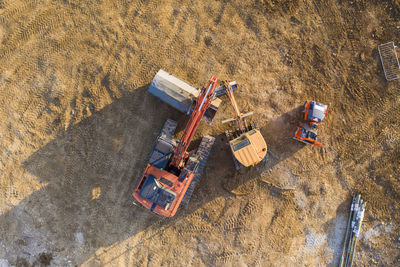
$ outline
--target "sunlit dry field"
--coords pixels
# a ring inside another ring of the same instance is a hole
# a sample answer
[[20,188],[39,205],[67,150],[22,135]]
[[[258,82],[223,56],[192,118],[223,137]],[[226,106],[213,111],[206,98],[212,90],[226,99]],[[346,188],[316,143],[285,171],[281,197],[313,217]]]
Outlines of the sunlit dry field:
[[[361,193],[368,204],[355,259],[356,266],[400,266],[400,81],[386,82],[376,47],[391,40],[400,43],[400,4],[399,0],[363,1],[262,0],[238,1],[54,0],[0,0],[0,266],[76,266],[338,266],[352,194]],[[226,127],[221,121],[232,116],[233,110],[226,95],[212,126],[202,124],[195,135],[197,141],[206,133],[215,136],[216,140],[207,165],[188,206],[179,210],[173,219],[161,218],[134,204],[132,192],[143,170],[157,135],[167,117],[178,120],[181,130],[188,118],[149,94],[146,89],[160,67],[197,87],[205,86],[212,74],[223,80],[236,80],[240,86],[235,95],[243,112],[254,111],[252,119],[257,121],[268,144],[268,159],[247,171],[236,172],[224,134]],[[300,118],[300,107],[306,99],[328,104],[330,111],[321,126],[322,147],[305,146],[291,138]]]

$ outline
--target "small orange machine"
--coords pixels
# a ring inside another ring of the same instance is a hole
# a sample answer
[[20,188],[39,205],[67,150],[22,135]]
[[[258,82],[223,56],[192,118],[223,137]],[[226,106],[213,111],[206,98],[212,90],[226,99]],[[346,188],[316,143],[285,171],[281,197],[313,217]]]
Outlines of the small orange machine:
[[304,105],[303,114],[304,112],[304,122],[300,123],[300,124],[296,131],[295,130],[294,139],[295,139],[306,144],[317,146],[323,146],[318,136],[318,130],[319,124],[324,118],[328,112],[328,106],[314,101],[306,101]]

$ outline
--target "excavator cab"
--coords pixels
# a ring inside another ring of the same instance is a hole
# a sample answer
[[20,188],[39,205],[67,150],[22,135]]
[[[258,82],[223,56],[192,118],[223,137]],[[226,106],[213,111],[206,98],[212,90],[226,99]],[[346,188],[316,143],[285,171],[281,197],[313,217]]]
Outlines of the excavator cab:
[[[265,158],[267,151],[267,146],[265,141],[259,130],[253,126],[249,130],[239,135],[239,137],[231,139],[229,142],[234,159],[236,168],[239,169],[243,166],[247,167],[255,165]],[[229,133],[227,138],[231,138]]]
[[176,197],[176,193],[171,190],[164,185],[159,181],[153,175],[149,174],[147,178],[143,180],[143,184],[140,184],[139,189],[139,195],[142,199],[153,202],[151,210],[152,212],[157,205],[161,206],[164,210],[168,210],[170,208]]

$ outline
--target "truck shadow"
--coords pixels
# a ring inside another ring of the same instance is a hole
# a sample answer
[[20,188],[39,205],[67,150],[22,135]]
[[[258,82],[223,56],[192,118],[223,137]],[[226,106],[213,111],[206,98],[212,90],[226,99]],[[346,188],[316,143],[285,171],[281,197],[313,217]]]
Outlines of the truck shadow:
[[[101,247],[109,247],[135,236],[151,226],[158,231],[150,231],[153,235],[162,233],[163,229],[172,225],[177,221],[187,216],[208,202],[245,182],[258,176],[301,149],[304,146],[291,138],[298,121],[297,115],[300,109],[295,109],[262,127],[261,131],[268,143],[269,157],[262,165],[232,179],[235,173],[232,157],[223,134],[218,136],[206,168],[207,175],[201,179],[187,208],[181,210],[175,218],[167,219],[157,216],[138,206],[133,205],[132,192],[140,175],[144,168],[158,132],[168,117],[181,122],[183,115],[146,92],[148,84],[136,89],[78,123],[71,126],[24,161],[22,166],[46,186],[28,196],[17,205],[0,217],[0,229],[4,237],[3,241],[12,249],[13,253],[8,260],[16,264],[38,261],[38,254],[43,253],[58,260],[53,264],[60,265],[81,264],[95,259],[94,255]],[[126,247],[127,252],[153,237],[151,235],[142,237],[134,247]],[[209,192],[210,187],[216,189]]]

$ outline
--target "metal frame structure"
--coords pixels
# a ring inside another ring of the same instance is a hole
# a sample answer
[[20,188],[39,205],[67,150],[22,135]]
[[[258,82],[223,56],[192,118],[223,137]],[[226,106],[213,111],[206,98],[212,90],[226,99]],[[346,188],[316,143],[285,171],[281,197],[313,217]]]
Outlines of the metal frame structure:
[[395,80],[400,78],[400,66],[396,51],[396,46],[395,46],[393,41],[387,43],[379,45],[378,48],[379,53],[386,80],[389,81]]
[[360,194],[353,197],[348,220],[341,259],[338,267],[351,267],[354,259],[357,242],[360,232],[366,206],[366,202],[362,200]]

